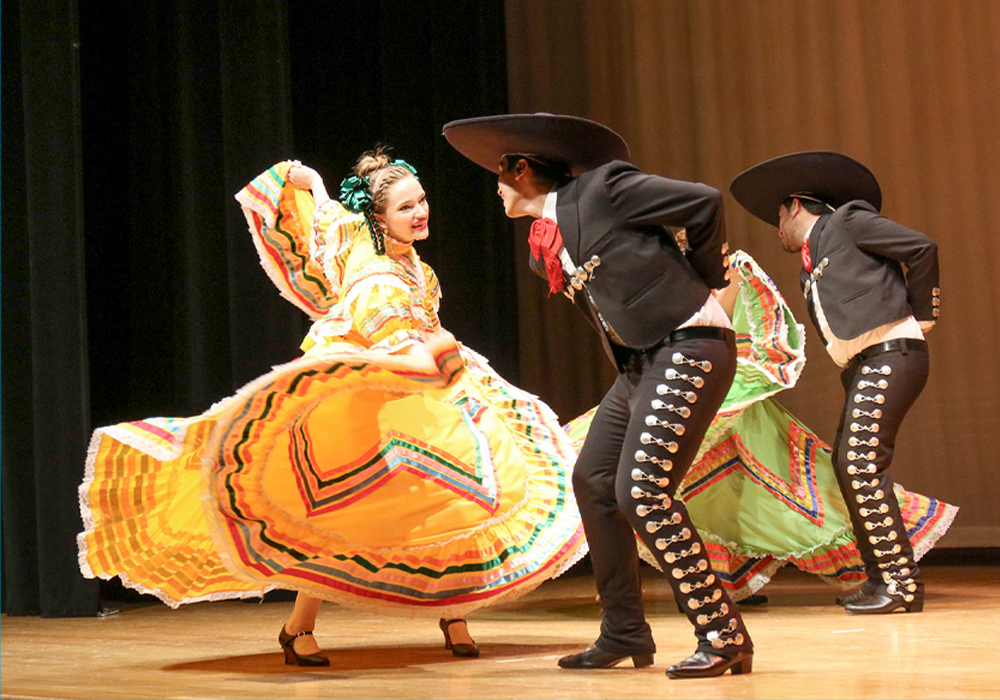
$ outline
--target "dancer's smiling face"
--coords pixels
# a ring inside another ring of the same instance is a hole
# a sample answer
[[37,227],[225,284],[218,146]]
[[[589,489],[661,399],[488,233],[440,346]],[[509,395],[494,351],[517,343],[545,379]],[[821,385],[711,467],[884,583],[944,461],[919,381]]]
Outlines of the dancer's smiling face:
[[428,237],[429,204],[426,193],[418,180],[412,176],[407,176],[390,185],[386,193],[386,204],[384,212],[375,214],[376,221],[382,226],[385,233],[399,243],[409,244],[417,240],[422,240]]

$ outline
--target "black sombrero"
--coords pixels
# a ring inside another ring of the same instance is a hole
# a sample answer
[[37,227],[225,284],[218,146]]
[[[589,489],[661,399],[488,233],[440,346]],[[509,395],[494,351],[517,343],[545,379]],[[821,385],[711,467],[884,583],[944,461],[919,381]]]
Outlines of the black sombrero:
[[881,210],[882,198],[880,187],[875,177],[865,166],[849,157],[835,152],[809,151],[785,155],[762,162],[740,173],[731,183],[730,190],[736,201],[757,218],[777,227],[779,223],[779,208],[787,197],[800,194],[823,201],[835,208],[855,199],[861,199],[871,204],[877,210]]
[[496,173],[502,156],[510,154],[535,156],[544,161],[565,164],[575,176],[613,160],[629,160],[629,149],[623,138],[613,130],[598,123],[580,117],[544,113],[496,115],[458,120],[444,124],[443,135],[453,147],[476,164]]

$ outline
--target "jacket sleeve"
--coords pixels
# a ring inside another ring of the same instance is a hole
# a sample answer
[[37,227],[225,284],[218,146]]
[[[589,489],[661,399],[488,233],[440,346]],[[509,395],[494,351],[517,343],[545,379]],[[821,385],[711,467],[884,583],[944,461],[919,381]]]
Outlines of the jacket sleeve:
[[927,236],[880,215],[864,203],[859,203],[845,211],[845,228],[857,247],[870,254],[892,259],[904,265],[909,302],[917,321],[936,320],[939,301],[939,268],[937,244]]
[[609,165],[604,181],[606,192],[615,210],[631,228],[640,228],[650,226],[685,228],[689,249],[687,257],[692,266],[709,287],[718,289],[727,286],[726,238],[722,194],[718,190],[703,184],[671,179],[643,173],[630,164],[618,161]]

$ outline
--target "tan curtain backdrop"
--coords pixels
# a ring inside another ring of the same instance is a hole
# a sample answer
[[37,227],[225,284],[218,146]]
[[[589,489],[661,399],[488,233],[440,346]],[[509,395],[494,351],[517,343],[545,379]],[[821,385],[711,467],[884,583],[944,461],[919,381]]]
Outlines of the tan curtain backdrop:
[[[549,111],[587,116],[617,129],[630,144],[633,162],[646,171],[707,183],[725,192],[730,245],[750,252],[773,277],[808,330],[806,370],[798,386],[778,398],[826,440],[832,440],[843,398],[837,370],[810,324],[798,285],[798,258],[780,250],[775,230],[751,218],[727,193],[732,177],[758,161],[793,151],[823,149],[843,152],[865,163],[878,177],[884,193],[883,214],[932,237],[940,244],[943,318],[930,334],[931,374],[928,385],[900,432],[894,471],[905,487],[955,503],[963,508],[942,547],[1000,546],[1000,508],[997,504],[1000,383],[1000,296],[993,272],[1000,262],[1000,238],[995,225],[1000,180],[1000,1],[982,0],[506,0],[510,111]],[[615,375],[583,317],[563,298],[546,299],[547,287],[521,264],[518,283],[521,324],[521,383],[548,401],[565,421],[598,402]],[[524,223],[518,224],[519,258],[527,260]]]

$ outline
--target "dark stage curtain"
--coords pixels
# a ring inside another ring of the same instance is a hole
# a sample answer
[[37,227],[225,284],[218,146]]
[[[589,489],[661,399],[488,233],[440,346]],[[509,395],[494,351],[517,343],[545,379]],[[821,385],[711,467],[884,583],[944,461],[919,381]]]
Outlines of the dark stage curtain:
[[[89,427],[89,375],[86,309],[81,137],[80,46],[75,0],[56,0],[20,8],[20,17],[2,17],[4,55],[3,264],[2,456],[4,603],[9,613],[65,616],[95,614],[97,607],[97,583],[86,581],[75,570],[74,534],[79,530],[79,516],[74,507],[86,452]],[[7,89],[8,73],[19,68],[20,84]],[[10,115],[17,100],[24,108]]]
[[92,4],[55,0],[3,3],[2,439],[3,610],[9,615],[91,616],[116,586],[85,580],[78,571],[75,535],[82,529],[77,496],[91,431],[98,426],[156,415],[195,415],[274,365],[296,358],[309,320],[279,296],[260,266],[233,193],[271,164],[296,157],[320,170],[333,193],[359,153],[382,141],[418,168],[432,203],[432,236],[419,250],[442,278],[442,321],[459,339],[488,356],[503,375],[518,380],[514,241],[496,197],[495,177],[465,162],[441,137],[441,126],[451,119],[507,111],[502,0],[444,4],[428,0],[335,3],[282,0]]

